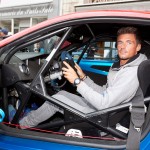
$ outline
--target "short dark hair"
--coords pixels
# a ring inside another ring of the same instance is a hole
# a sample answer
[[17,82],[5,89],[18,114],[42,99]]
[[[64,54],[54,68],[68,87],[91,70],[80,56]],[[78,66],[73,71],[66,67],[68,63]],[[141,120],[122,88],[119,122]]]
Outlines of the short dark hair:
[[141,44],[141,37],[139,32],[137,28],[133,27],[123,27],[119,29],[117,33],[117,36],[124,34],[134,34],[136,38],[137,43]]

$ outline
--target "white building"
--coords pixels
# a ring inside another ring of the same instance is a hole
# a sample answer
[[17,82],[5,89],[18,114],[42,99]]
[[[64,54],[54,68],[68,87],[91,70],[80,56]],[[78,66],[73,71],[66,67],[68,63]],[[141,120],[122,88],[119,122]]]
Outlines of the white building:
[[61,14],[66,14],[74,12],[82,11],[93,10],[108,10],[113,9],[130,10],[141,10],[150,11],[150,0],[62,0],[62,10]]
[[62,10],[61,11],[63,12],[61,12],[64,16],[64,14],[68,14],[74,12],[75,12],[75,6],[77,5],[81,5],[89,2],[89,0],[62,0]]
[[1,0],[0,3],[0,27],[4,27],[6,28],[13,34],[38,23],[43,21],[57,16],[60,15],[61,4],[60,1],[62,0],[27,0],[23,1],[19,0]]
[[150,0],[88,0],[86,3],[82,4],[81,4],[74,6],[75,8],[75,12],[91,10],[131,10],[146,11],[150,11]]

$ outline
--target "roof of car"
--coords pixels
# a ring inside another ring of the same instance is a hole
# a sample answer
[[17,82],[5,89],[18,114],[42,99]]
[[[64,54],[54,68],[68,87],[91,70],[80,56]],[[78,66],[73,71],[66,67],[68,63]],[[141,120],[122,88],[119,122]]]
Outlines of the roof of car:
[[78,12],[61,16],[57,17],[56,17],[52,19],[47,20],[36,25],[26,29],[11,36],[1,41],[0,42],[0,47],[2,47],[15,40],[23,36],[32,32],[40,29],[47,26],[57,23],[69,20],[73,20],[83,18],[100,17],[106,16],[115,17],[113,16],[120,17],[126,17],[141,18],[145,18],[149,19],[150,17],[150,12],[139,11],[115,10],[102,10],[98,11],[94,11],[82,12]]

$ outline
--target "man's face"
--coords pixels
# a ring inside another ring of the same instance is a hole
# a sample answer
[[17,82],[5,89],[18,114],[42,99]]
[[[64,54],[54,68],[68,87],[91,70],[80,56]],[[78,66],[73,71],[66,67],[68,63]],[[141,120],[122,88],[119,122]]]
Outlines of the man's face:
[[136,38],[134,34],[122,34],[118,36],[117,41],[117,46],[119,58],[122,60],[128,60],[132,57],[137,54],[137,53],[141,48],[141,44],[138,44],[136,40]]

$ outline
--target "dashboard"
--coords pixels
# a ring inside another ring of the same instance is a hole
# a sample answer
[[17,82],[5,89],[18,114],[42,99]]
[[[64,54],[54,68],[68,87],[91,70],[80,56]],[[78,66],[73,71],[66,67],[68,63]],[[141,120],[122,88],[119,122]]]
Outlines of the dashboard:
[[2,79],[1,86],[9,86],[14,84],[19,81],[28,81],[26,82],[32,81],[38,72],[44,62],[47,55],[46,54],[42,54],[33,52],[22,52],[24,53],[19,52],[14,55],[13,56],[10,60],[8,64],[3,64],[1,69],[2,71]]

